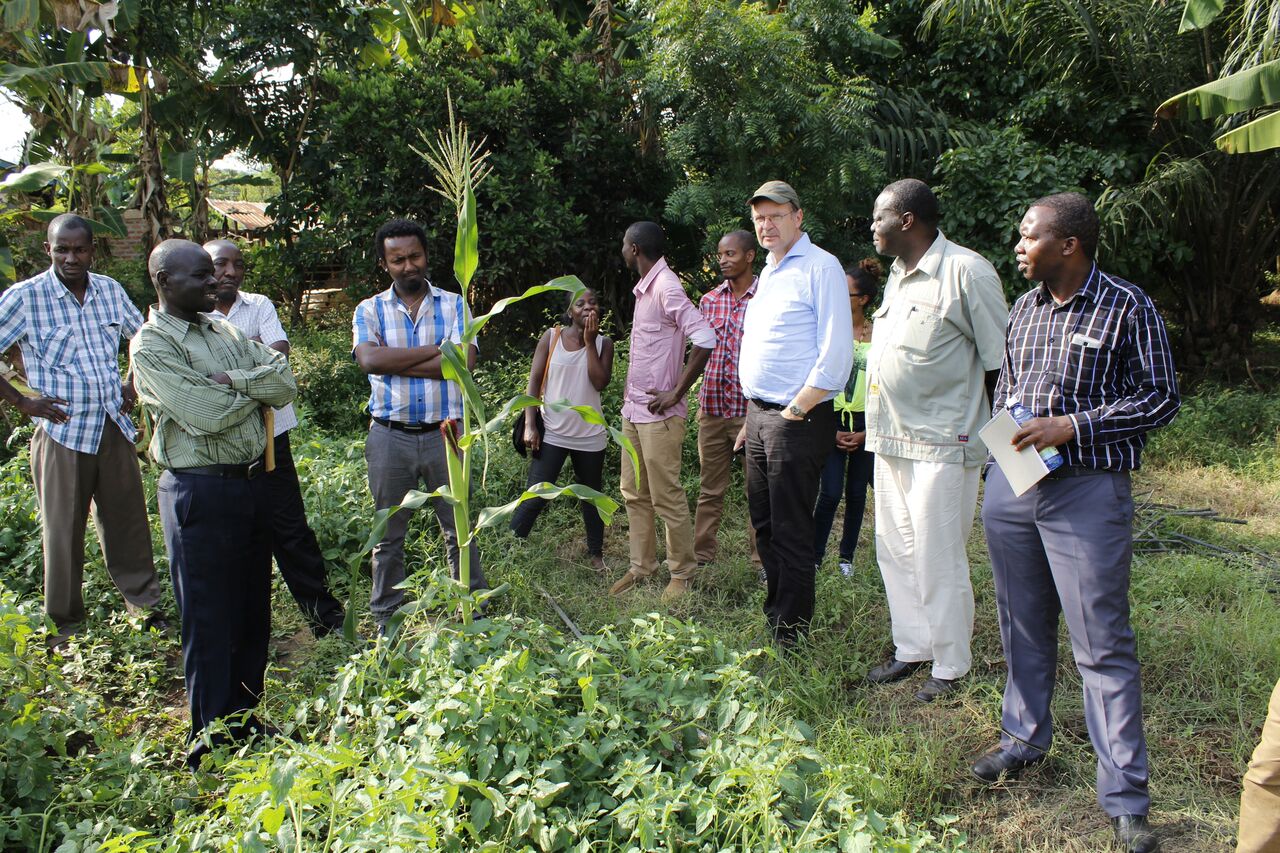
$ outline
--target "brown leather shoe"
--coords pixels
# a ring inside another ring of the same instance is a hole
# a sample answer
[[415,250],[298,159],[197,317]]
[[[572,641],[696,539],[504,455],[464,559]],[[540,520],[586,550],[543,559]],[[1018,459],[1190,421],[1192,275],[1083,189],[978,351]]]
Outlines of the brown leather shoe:
[[621,578],[612,585],[609,591],[609,595],[618,595],[629,590],[635,586],[641,578],[633,572],[629,570]]
[[684,596],[689,590],[691,582],[687,579],[672,578],[664,590],[661,596],[661,601],[665,604],[669,604]]

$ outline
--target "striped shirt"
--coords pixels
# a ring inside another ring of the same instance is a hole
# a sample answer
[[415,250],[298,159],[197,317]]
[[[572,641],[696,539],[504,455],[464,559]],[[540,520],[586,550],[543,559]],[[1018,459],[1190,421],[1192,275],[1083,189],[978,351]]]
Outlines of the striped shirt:
[[746,399],[743,395],[738,375],[738,361],[744,320],[747,307],[757,288],[759,278],[753,278],[751,285],[741,298],[734,297],[730,281],[726,281],[705,294],[700,300],[699,309],[716,334],[717,344],[708,360],[698,397],[701,410],[708,415],[727,418],[746,417]]
[[[209,313],[210,318],[225,320],[238,328],[247,337],[256,338],[267,346],[280,341],[289,341],[280,320],[275,305],[264,295],[240,291],[227,315],[215,310]],[[276,410],[274,434],[278,436],[297,426],[298,422],[293,405],[291,404]]]
[[[199,322],[193,324],[152,308],[147,321],[130,343],[131,366],[139,396],[153,432],[148,451],[155,463],[168,469],[249,463],[263,455],[267,439],[261,412],[263,404],[278,407],[290,403],[297,392],[294,379],[283,354],[248,339],[230,323],[200,315]],[[232,381],[230,385],[219,384],[208,377],[224,371]]]
[[[357,306],[353,320],[353,349],[363,343],[392,347],[438,346],[447,339],[461,345],[467,313],[461,296],[435,287],[428,283],[429,295],[423,299],[416,321],[392,288],[363,301]],[[369,410],[373,417],[409,424],[427,423],[463,417],[463,410],[460,387],[453,381],[393,375],[368,374],[371,390]]]
[[1069,416],[1075,427],[1076,438],[1059,448],[1068,466],[1117,471],[1137,470],[1148,430],[1170,423],[1180,406],[1175,370],[1164,324],[1149,297],[1138,286],[1100,271],[1095,264],[1082,288],[1067,302],[1058,306],[1043,283],[1017,299],[1010,313],[1004,362],[996,388],[994,411],[1002,410],[1010,396],[1019,399],[1036,417]]
[[51,268],[43,273],[14,285],[0,294],[0,353],[19,343],[29,385],[44,395],[68,401],[63,408],[70,416],[66,423],[57,424],[40,417],[35,422],[56,442],[78,452],[96,454],[108,417],[131,442],[136,434],[132,421],[124,412],[118,358],[121,341],[132,337],[144,320],[117,280],[91,272],[83,305],[66,287]]

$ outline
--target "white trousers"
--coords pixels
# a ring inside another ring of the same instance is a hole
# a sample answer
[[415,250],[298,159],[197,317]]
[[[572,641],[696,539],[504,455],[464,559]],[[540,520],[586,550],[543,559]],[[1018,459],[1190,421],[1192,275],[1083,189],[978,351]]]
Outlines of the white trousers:
[[973,526],[981,468],[949,463],[918,461],[876,454],[874,478],[876,554],[886,591],[897,659],[906,662],[933,661],[932,676],[943,679],[958,679],[972,667],[971,642],[975,606],[965,545]]

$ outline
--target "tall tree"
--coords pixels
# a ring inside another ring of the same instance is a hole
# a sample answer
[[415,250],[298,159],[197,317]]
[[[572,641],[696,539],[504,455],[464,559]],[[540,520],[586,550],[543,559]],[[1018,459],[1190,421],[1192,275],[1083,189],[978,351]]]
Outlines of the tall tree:
[[[883,178],[883,156],[873,143],[869,111],[874,93],[868,80],[847,62],[855,47],[875,44],[882,55],[898,50],[895,44],[877,41],[848,4],[826,0],[795,0],[776,12],[763,3],[732,0],[657,0],[648,6],[649,30],[639,37],[651,59],[644,71],[640,97],[653,106],[667,156],[685,180],[666,198],[665,215],[670,221],[692,231],[702,252],[710,252],[721,233],[747,225],[747,197],[764,180],[785,179],[796,188],[806,208],[806,228],[828,248],[844,255],[866,240],[863,222]],[[698,269],[702,258],[687,258],[685,263]]]
[[[943,43],[967,40],[989,44],[1012,64],[1006,76],[1026,95],[1012,104],[995,93],[991,132],[1014,124],[1031,143],[1014,163],[995,148],[985,149],[987,171],[992,182],[1004,181],[1011,199],[1025,205],[1042,191],[1078,188],[1100,196],[1099,209],[1107,226],[1104,249],[1111,264],[1165,296],[1161,304],[1175,316],[1184,366],[1212,366],[1227,371],[1243,368],[1253,335],[1265,266],[1277,251],[1276,201],[1280,187],[1280,161],[1272,154],[1232,160],[1214,149],[1209,127],[1150,122],[1152,111],[1171,94],[1195,84],[1208,66],[1221,66],[1228,42],[1208,38],[1191,41],[1176,34],[1182,8],[1139,0],[1083,0],[1069,4],[1038,0],[932,0],[926,7],[921,36]],[[1078,162],[1054,178],[1043,170],[1043,155],[1069,153],[1068,143],[1123,158]],[[939,167],[945,191],[949,159],[941,158]],[[1045,179],[1024,183],[1028,173]],[[961,204],[967,196],[961,192],[952,198]],[[968,149],[982,154],[982,144]]]

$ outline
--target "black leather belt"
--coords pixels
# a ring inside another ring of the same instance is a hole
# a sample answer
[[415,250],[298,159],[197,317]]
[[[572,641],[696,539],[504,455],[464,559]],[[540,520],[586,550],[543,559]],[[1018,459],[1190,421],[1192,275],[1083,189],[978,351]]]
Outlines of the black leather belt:
[[1047,478],[1052,479],[1063,479],[1084,476],[1105,474],[1114,472],[1104,469],[1097,469],[1063,465],[1056,469],[1048,473]]
[[419,433],[437,430],[443,422],[439,421],[434,422],[408,423],[398,422],[372,416],[373,421],[393,430],[411,433]]
[[762,400],[755,399],[751,399],[748,401],[760,409],[770,411],[780,411],[786,408],[786,406],[782,404],[777,404]]
[[250,463],[237,465],[227,464],[222,464],[183,468],[168,469],[174,474],[187,474],[235,479],[252,479],[264,472],[264,464],[262,459],[257,459]]

